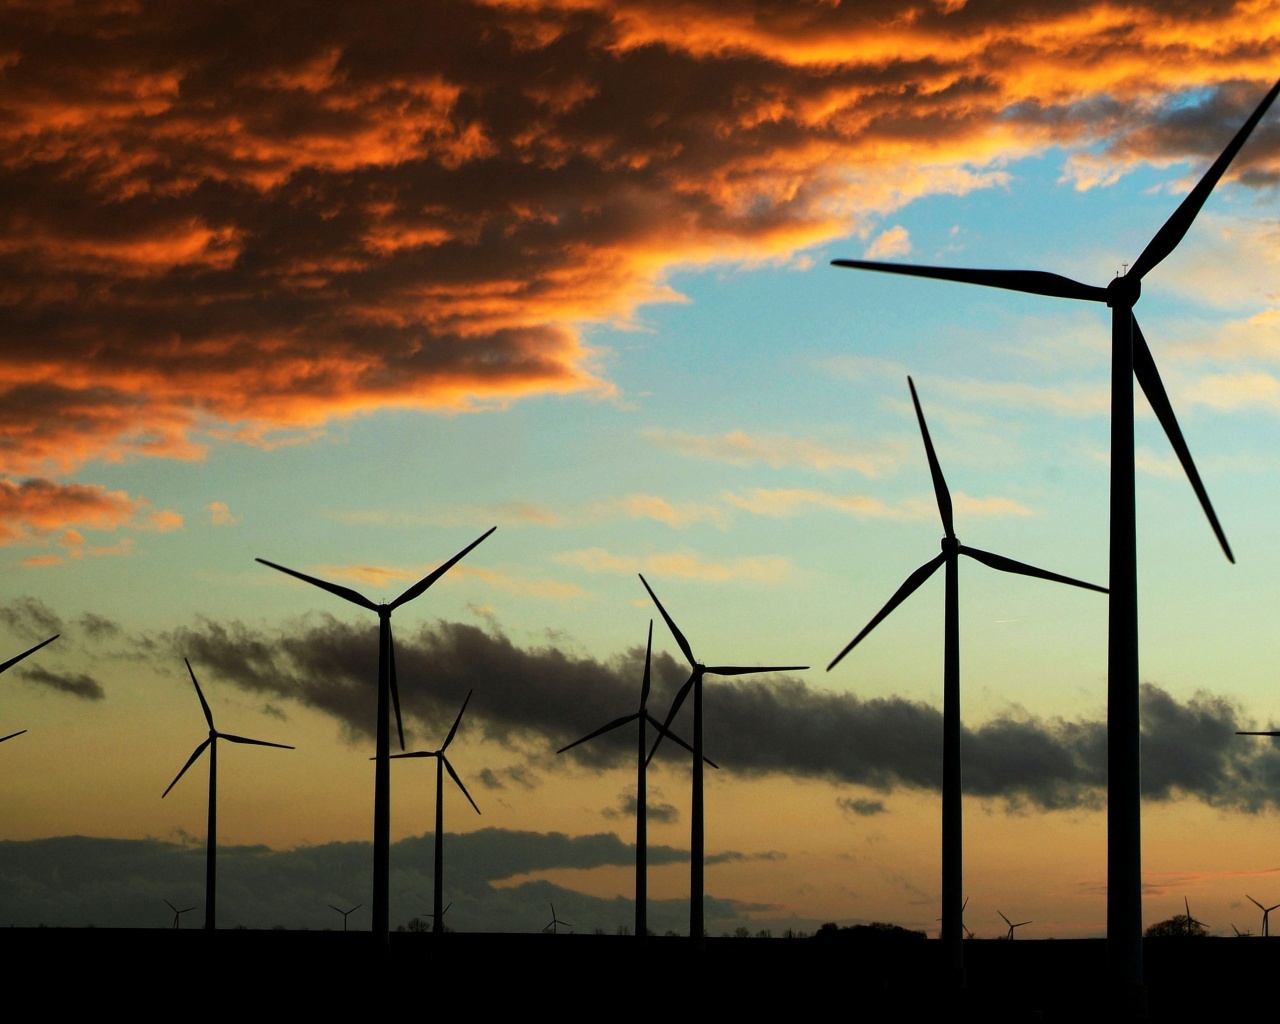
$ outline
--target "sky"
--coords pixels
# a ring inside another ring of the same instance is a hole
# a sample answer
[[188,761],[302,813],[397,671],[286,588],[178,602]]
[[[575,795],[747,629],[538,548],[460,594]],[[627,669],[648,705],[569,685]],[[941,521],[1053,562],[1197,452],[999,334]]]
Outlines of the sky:
[[[813,667],[707,684],[707,921],[713,933],[883,921],[934,931],[940,910],[942,582],[930,580],[830,673],[824,667],[938,546],[941,529],[905,378],[913,376],[966,543],[1097,583],[1107,582],[1109,318],[1105,307],[831,268],[836,257],[1047,270],[1101,286],[1131,263],[1279,74],[1280,5],[1268,3],[598,1],[169,4],[107,1],[0,4],[0,643],[13,654],[57,632],[61,638],[0,680],[0,749],[0,924],[168,925],[167,907],[203,901],[205,762],[160,796],[207,731],[183,659],[190,658],[220,729],[297,748],[224,746],[219,766],[220,922],[322,928],[370,896],[376,616],[254,562],[262,557],[387,601],[491,528],[498,530],[393,620],[408,749],[435,749],[474,690],[449,756],[482,813],[445,791],[445,896],[456,929],[538,930],[556,910],[579,930],[629,925],[636,786],[630,734],[556,756],[556,749],[637,706],[647,624],[654,617],[654,709],[662,713],[689,670],[636,575],[642,572],[705,663]],[[1136,395],[1146,923],[1193,909],[1214,935],[1261,928],[1253,898],[1280,903],[1280,752],[1233,732],[1278,722],[1274,509],[1280,501],[1280,111],[1264,120],[1176,252],[1146,277],[1137,313],[1238,563],[1226,562],[1145,399]],[[998,912],[1028,921],[1025,938],[1105,933],[1105,597],[964,563],[960,573],[967,925],[981,936],[1003,932]],[[651,917],[661,931],[688,927],[689,762],[667,751],[650,773]],[[392,766],[392,923],[430,908],[434,782],[429,761]]]

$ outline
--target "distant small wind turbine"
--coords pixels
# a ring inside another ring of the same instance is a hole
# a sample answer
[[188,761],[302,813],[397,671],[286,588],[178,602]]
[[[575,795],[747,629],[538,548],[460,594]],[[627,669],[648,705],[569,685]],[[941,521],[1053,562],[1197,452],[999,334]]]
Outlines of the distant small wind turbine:
[[442,892],[443,888],[443,774],[446,770],[479,815],[481,813],[445,754],[447,748],[453,740],[473,691],[469,691],[451,729],[441,747],[434,751],[424,751],[396,754],[392,758],[437,758],[437,766],[434,856],[434,889],[433,934],[443,934]]
[[385,946],[389,938],[390,768],[389,705],[393,700],[402,751],[404,747],[390,618],[395,609],[421,595],[461,559],[495,531],[493,527],[388,604],[376,604],[353,589],[313,577],[260,558],[255,560],[376,613],[379,617],[379,651],[375,770],[372,931],[380,944]]
[[[59,638],[60,634],[51,637],[22,653],[1,664],[0,665],[0,674],[48,644]],[[24,729],[13,733],[0,737],[0,742],[6,741],[29,731]]]
[[349,915],[362,907],[362,905],[357,905],[349,910],[344,910],[332,904],[328,904],[329,907],[343,916],[343,930],[345,934],[348,929],[347,927]]
[[1189,902],[1184,895],[1184,907],[1186,914],[1185,918],[1186,922],[1188,936],[1194,935],[1194,927],[1198,927],[1207,930],[1208,926],[1192,917],[1189,908]]
[[960,652],[958,574],[960,555],[965,555],[995,569],[1105,593],[1107,589],[959,543],[954,528],[952,502],[912,380],[907,379],[924,446],[944,533],[941,553],[912,573],[868,624],[828,665],[829,672],[887,616],[930,578],[937,569],[945,565],[942,819],[942,940],[946,962],[954,984],[962,984],[964,966],[962,893],[963,887],[962,769],[960,703]]
[[688,680],[677,693],[649,754],[650,761],[688,694],[693,691],[693,767],[691,813],[691,835],[690,938],[699,948],[704,940],[704,843],[703,760],[703,678],[705,674],[729,676],[770,672],[805,670],[808,666],[773,666],[763,667],[707,666],[697,661],[687,640],[642,576],[641,581],[663,617],[692,670]]
[[558,926],[563,926],[572,930],[572,926],[567,922],[558,919],[555,910],[553,902],[551,905],[552,919],[542,930],[543,933],[551,932],[553,934],[558,934]]
[[1269,907],[1265,907],[1258,901],[1246,893],[1248,899],[1256,905],[1263,913],[1261,937],[1269,937],[1269,913],[1274,910],[1280,909],[1280,904]]
[[[636,838],[635,935],[640,942],[645,942],[647,935],[647,723],[662,731],[663,725],[647,711],[647,700],[650,692],[651,670],[652,620],[650,620],[639,708],[637,712],[617,719],[558,750],[559,754],[633,721],[638,722],[637,759],[637,815]],[[693,748],[678,736],[668,731],[666,735],[693,754]],[[704,758],[714,769],[714,762]]]
[[1009,918],[1005,916],[1002,912],[998,911],[998,913],[1009,927],[1005,937],[1007,940],[1012,941],[1015,937],[1014,933],[1016,928],[1032,923],[1032,920],[1016,923],[1011,922]]
[[184,658],[209,728],[209,736],[195,750],[162,795],[162,800],[207,748],[210,754],[209,767],[208,831],[207,837],[205,930],[214,930],[216,926],[216,824],[217,740],[222,739],[236,743],[290,749],[296,749],[291,746],[218,732],[215,727],[212,714],[188,660]]
[[181,915],[197,908],[191,907],[179,909],[166,899],[163,900],[175,914],[171,925],[171,930],[176,930],[180,928],[180,919]]

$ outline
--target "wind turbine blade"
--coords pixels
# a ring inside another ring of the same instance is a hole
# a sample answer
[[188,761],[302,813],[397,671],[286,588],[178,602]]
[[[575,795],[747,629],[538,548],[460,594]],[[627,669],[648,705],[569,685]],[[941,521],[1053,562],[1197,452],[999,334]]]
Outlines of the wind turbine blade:
[[470,690],[450,730],[444,743],[440,749],[441,754],[448,747],[453,740],[464,712],[474,691]]
[[1274,731],[1237,731],[1235,735],[1249,735],[1275,737],[1280,736],[1280,732]]
[[243,744],[258,745],[286,749],[297,749],[292,746],[271,742],[258,740],[231,734],[218,733],[219,738],[234,742]]
[[1140,279],[1170,254],[1185,235],[1207,199],[1244,143],[1249,137],[1280,91],[1280,80],[1269,91],[1223,151],[1192,190],[1151,240],[1128,272],[1129,277],[1135,275]]
[[996,554],[967,546],[961,544],[959,551],[997,570],[1034,577],[1083,588],[1102,593],[1108,593],[1108,588],[1055,573]]
[[556,751],[557,754],[562,753],[594,738],[637,719],[644,712],[637,712],[630,715],[617,719]]
[[1216,516],[1178,424],[1151,353],[1135,317],[1133,323],[1133,363],[1135,376],[1162,426],[1184,470],[1228,560],[1234,564],[1234,557],[1224,532]]
[[1247,894],[1246,894],[1248,899],[1261,909],[1265,911],[1266,909],[1255,899]]
[[998,911],[999,916],[1001,916],[1004,921],[1012,927],[1014,927],[1010,921],[1002,912]]
[[[663,728],[662,724],[646,711],[645,716],[648,722],[669,738],[692,754],[695,752],[692,746],[671,730]],[[704,755],[703,760],[706,764],[718,770],[720,766],[709,758]]]
[[60,634],[53,636],[22,653],[0,664],[0,673],[2,673],[48,644],[59,638]]
[[185,773],[211,743],[213,738],[207,738],[198,746],[180,771],[163,793],[162,800],[167,794],[176,784]]
[[184,658],[187,667],[201,704],[208,725],[211,730],[215,729],[212,713],[199,685],[189,661],[189,659]]
[[[440,756],[438,752],[416,751],[389,755],[391,759],[416,758],[427,758]],[[376,757],[370,757],[369,760],[376,760]]]
[[0,743],[10,739],[14,738],[27,732],[28,730],[25,729],[5,736],[0,738]]
[[954,539],[953,514],[952,501],[941,470],[912,380],[909,375],[908,381],[912,399],[925,447],[936,498],[946,537]]
[[696,669],[677,693],[669,710],[665,720],[659,728],[659,734],[654,743],[646,760],[646,767],[652,759],[664,735],[668,734],[670,724],[675,717],[698,677],[698,673]]
[[651,655],[653,622],[650,618],[646,651],[646,655],[642,686],[640,706],[642,710],[646,707],[651,685]]
[[169,901],[167,899],[163,899],[163,900],[169,908],[175,912],[175,914],[180,913],[176,907]]
[[1106,289],[1090,286],[1056,274],[1039,271],[971,269],[912,265],[841,259],[831,261],[833,266],[944,280],[992,287],[1039,295],[1103,302],[1107,299]]
[[325,590],[353,603],[374,611],[378,611],[378,606],[367,598],[350,588],[313,577],[277,564],[261,558],[255,558],[258,562],[273,568]]
[[330,904],[328,906],[332,909],[341,914],[344,913],[341,909],[334,905]]
[[668,614],[656,595],[647,583],[642,574],[640,574],[641,581],[657,606],[682,651],[692,667],[696,667],[697,663],[687,640]]
[[796,671],[808,670],[809,666],[770,666],[748,667],[725,666],[704,667],[704,673],[726,676],[732,676],[748,674],[756,674],[769,672]]
[[389,684],[393,705],[401,750],[405,751],[405,746],[403,728],[394,653],[394,640],[390,622],[388,619],[388,634]]
[[860,633],[827,665],[827,672],[833,668],[869,633],[900,604],[926,581],[943,563],[946,558],[945,553],[941,553],[933,559],[923,565],[910,575],[885,605]]
[[458,775],[447,758],[441,753],[441,760],[450,776],[470,802],[477,814],[481,813]]
[[474,541],[421,580],[403,592],[400,596],[390,603],[389,608],[394,609],[419,596],[432,585],[467,554],[482,542],[496,530],[495,525]]

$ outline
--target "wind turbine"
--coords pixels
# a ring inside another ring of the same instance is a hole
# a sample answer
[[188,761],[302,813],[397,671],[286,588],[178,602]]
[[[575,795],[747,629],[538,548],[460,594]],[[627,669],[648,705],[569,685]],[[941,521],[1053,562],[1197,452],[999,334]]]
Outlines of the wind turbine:
[[170,909],[174,911],[174,916],[170,930],[178,930],[180,927],[180,915],[195,909],[195,907],[191,907],[179,909],[166,899],[163,900]]
[[404,743],[395,670],[390,616],[395,609],[421,595],[462,558],[495,531],[496,525],[388,604],[376,604],[353,589],[313,577],[260,558],[255,560],[376,613],[379,618],[379,650],[375,770],[373,896],[372,927],[377,942],[385,946],[389,939],[390,772],[389,703],[394,702],[401,749]]
[[443,877],[443,774],[446,770],[479,815],[479,810],[444,752],[453,740],[473,691],[469,692],[442,746],[431,752],[414,752],[391,755],[395,758],[437,758],[434,864],[434,887],[433,934],[443,934],[443,916],[442,901]]
[[195,750],[162,795],[162,800],[207,748],[210,754],[209,769],[208,824],[206,870],[206,903],[205,930],[214,930],[216,926],[216,826],[217,740],[222,739],[237,743],[289,749],[296,749],[291,746],[218,732],[215,727],[212,714],[188,660],[184,658],[209,728],[209,735]]
[[572,925],[567,922],[558,919],[554,907],[554,903],[551,904],[552,916],[552,920],[541,930],[544,934],[549,931],[553,934],[558,934],[558,926],[563,926],[572,930]]
[[963,886],[962,793],[960,699],[958,571],[960,554],[966,555],[992,568],[1102,592],[1104,588],[961,544],[954,531],[952,502],[911,377],[907,379],[928,462],[944,532],[941,553],[912,573],[871,621],[828,665],[828,672],[901,603],[919,588],[940,567],[945,565],[944,660],[942,826],[942,937],[946,960],[955,984],[963,983]]
[[1188,938],[1196,934],[1193,929],[1197,926],[1202,929],[1207,930],[1208,926],[1192,917],[1189,910],[1189,900],[1184,896],[1184,907],[1186,914],[1186,926]]
[[[22,653],[1,664],[0,665],[0,674],[48,644],[59,638],[60,634],[51,637]],[[23,734],[29,730],[25,729],[0,737],[0,743]]]
[[[650,620],[639,708],[637,712],[619,718],[558,750],[559,754],[633,721],[638,722],[637,749],[637,794],[635,932],[637,939],[642,942],[647,938],[647,795],[646,722],[663,731],[663,725],[647,711],[647,700],[650,692],[651,670],[652,620]],[[667,735],[692,754],[694,748],[669,730]],[[713,768],[718,767],[713,761],[706,760]]]
[[1265,907],[1258,901],[1246,893],[1248,899],[1256,905],[1263,913],[1261,937],[1269,937],[1269,913],[1274,910],[1280,909],[1280,904],[1269,907]]
[[1009,918],[1005,916],[1002,912],[998,911],[998,913],[1008,926],[1008,930],[1006,934],[1005,938],[1010,941],[1014,940],[1015,936],[1015,929],[1031,923],[1033,921],[1027,921],[1016,923],[1011,922]]
[[344,910],[332,904],[327,905],[343,916],[343,930],[346,934],[349,915],[362,907],[362,905],[357,905],[349,910]]
[[1143,987],[1141,882],[1140,743],[1134,454],[1134,409],[1132,380],[1135,375],[1171,443],[1230,562],[1234,559],[1180,430],[1152,356],[1133,314],[1143,278],[1178,246],[1210,194],[1280,90],[1278,80],[1210,168],[1125,272],[1103,287],[1089,286],[1053,273],[1020,270],[981,270],[846,260],[832,261],[840,266],[987,286],[1046,296],[1106,303],[1112,310],[1111,410],[1108,665],[1108,964],[1112,985],[1136,995]]
[[691,675],[677,693],[648,756],[650,760],[690,691],[693,691],[693,767],[691,809],[691,849],[690,938],[699,949],[703,945],[704,927],[704,813],[703,790],[703,678],[705,674],[722,675],[739,675],[769,672],[805,670],[808,666],[755,667],[707,666],[697,661],[688,642],[641,574],[640,579],[660,612],[691,667]]

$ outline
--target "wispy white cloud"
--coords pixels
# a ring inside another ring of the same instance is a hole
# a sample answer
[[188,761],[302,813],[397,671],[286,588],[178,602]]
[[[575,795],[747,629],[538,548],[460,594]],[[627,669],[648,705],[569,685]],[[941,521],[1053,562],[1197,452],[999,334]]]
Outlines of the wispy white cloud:
[[716,435],[701,435],[654,428],[644,431],[645,438],[665,448],[686,456],[709,459],[742,466],[763,464],[775,468],[802,466],[819,470],[854,470],[873,479],[897,467],[901,461],[900,453],[893,446],[834,445],[811,439],[777,434],[752,434],[739,430]]
[[[821,508],[866,518],[912,521],[932,518],[938,514],[933,497],[911,498],[892,506],[876,498],[860,495],[839,495],[811,489],[757,489],[741,494],[725,493],[725,500],[746,511],[762,516],[785,517],[801,514],[811,508]],[[956,513],[980,517],[1029,516],[1034,514],[1031,509],[1019,502],[1003,497],[974,498],[958,491],[951,494]]]
[[657,576],[671,576],[713,582],[726,582],[734,580],[747,580],[755,582],[778,582],[788,577],[793,571],[792,562],[780,556],[741,557],[722,561],[710,560],[695,552],[686,549],[670,552],[641,555],[616,555],[600,547],[558,554],[553,558],[558,562],[591,572],[648,573]]
[[884,231],[876,237],[864,252],[864,259],[875,260],[890,259],[909,255],[913,249],[908,230],[900,225],[896,225]]

